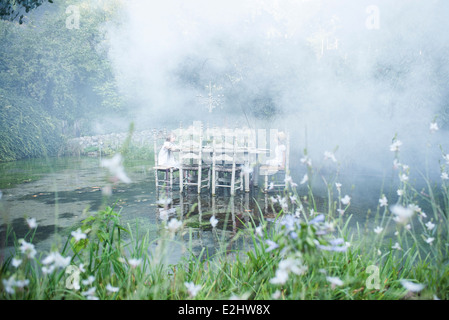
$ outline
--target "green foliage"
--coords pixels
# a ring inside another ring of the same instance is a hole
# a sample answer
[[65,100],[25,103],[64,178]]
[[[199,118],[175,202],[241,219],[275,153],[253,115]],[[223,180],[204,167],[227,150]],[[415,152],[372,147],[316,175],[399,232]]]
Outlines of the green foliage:
[[[42,132],[44,146],[48,148],[47,154],[55,154],[60,145],[51,145],[52,136],[59,137],[62,130],[54,124],[64,122],[70,127],[80,128],[80,123],[88,123],[108,112],[121,112],[123,104],[117,89],[116,81],[107,57],[108,48],[103,23],[111,23],[114,18],[116,1],[106,4],[100,7],[89,1],[74,1],[66,0],[54,4],[36,16],[31,11],[28,16],[30,21],[21,25],[15,22],[0,20],[0,36],[2,43],[0,47],[0,100],[2,127],[2,139],[0,143],[0,160],[11,160],[42,155],[42,150],[36,146],[35,137]],[[78,6],[82,18],[79,29],[66,28],[66,7],[72,4]],[[12,146],[17,135],[17,122],[21,125],[20,139],[22,144]],[[10,105],[14,111],[15,120],[11,122]],[[81,133],[79,129],[69,132]]]
[[107,207],[91,215],[82,222],[81,231],[86,234],[89,234],[89,238],[83,239],[76,241],[73,237],[71,240],[72,247],[75,253],[79,253],[83,249],[87,248],[90,243],[97,252],[100,249],[101,245],[105,247],[113,244],[115,238],[119,243],[121,240],[120,236],[121,232],[127,232],[127,229],[120,224],[120,213],[116,213],[111,207]]
[[43,156],[57,154],[64,140],[61,134],[59,123],[56,119],[46,116],[40,107],[35,104],[33,100],[24,97],[12,96],[0,88],[0,95],[4,104],[0,108],[0,161],[7,161],[29,157],[41,157]]
[[[252,248],[246,251],[220,251],[210,257],[204,249],[198,254],[189,253],[174,265],[166,265],[166,251],[175,241],[175,235],[162,228],[155,249],[147,233],[142,236],[137,228],[135,233],[120,224],[120,213],[115,212],[112,207],[107,207],[85,219],[80,228],[87,237],[78,241],[70,236],[61,252],[63,256],[71,256],[68,268],[42,275],[38,269],[49,266],[45,259],[27,258],[16,239],[14,258],[23,260],[19,267],[13,267],[11,257],[5,261],[0,269],[1,287],[0,295],[1,299],[79,299],[94,298],[118,300],[125,299],[228,299],[232,297],[255,300],[284,299],[358,300],[363,299],[432,299],[436,296],[441,299],[448,299],[449,264],[427,257],[421,260],[415,244],[404,252],[388,251],[381,256],[376,253],[377,248],[362,242],[354,243],[344,251],[321,250],[317,246],[329,241],[323,242],[324,221],[320,220],[291,224],[281,215],[275,222],[278,227],[265,228],[262,235],[249,225],[247,229],[238,232],[249,236],[253,243]],[[281,283],[272,283],[271,279],[277,277],[282,262],[289,258],[300,259],[305,268],[301,271],[291,268],[287,279]],[[425,283],[426,287],[419,293],[408,292],[401,284],[402,279],[414,279],[420,283]],[[81,270],[79,289],[66,288],[71,279],[70,267]],[[372,274],[366,267],[378,265],[378,288],[369,288],[369,278]],[[18,283],[7,291],[8,281],[29,281],[24,290],[17,287]],[[264,238],[277,240],[280,245],[276,250],[268,250]],[[187,281],[200,286],[198,294],[193,297],[186,286]],[[346,238],[350,235],[344,231],[340,231],[335,235]],[[31,230],[25,238],[31,242],[35,233]],[[121,235],[124,231],[129,236],[125,242]],[[87,294],[92,287],[96,288],[95,293]],[[292,238],[292,231],[301,236]],[[339,279],[334,284],[330,279]]]

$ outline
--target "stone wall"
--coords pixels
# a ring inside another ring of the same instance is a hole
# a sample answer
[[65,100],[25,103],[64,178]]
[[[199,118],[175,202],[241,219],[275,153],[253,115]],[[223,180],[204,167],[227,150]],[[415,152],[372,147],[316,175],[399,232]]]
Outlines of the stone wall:
[[[100,150],[102,154],[109,154],[117,152],[120,149],[128,134],[129,133],[114,133],[92,136],[85,136],[68,140],[67,145],[68,153],[83,154],[93,156],[99,155]],[[134,132],[131,141],[132,145],[138,147],[144,147],[153,149],[153,138],[154,134],[152,130],[146,130],[144,131]]]

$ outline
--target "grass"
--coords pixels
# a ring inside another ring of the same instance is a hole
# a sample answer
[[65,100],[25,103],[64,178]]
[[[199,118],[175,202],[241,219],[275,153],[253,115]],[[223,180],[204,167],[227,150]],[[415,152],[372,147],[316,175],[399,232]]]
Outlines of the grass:
[[[122,300],[220,300],[233,298],[256,300],[284,299],[289,300],[356,300],[449,299],[448,221],[449,189],[445,181],[438,186],[424,177],[427,183],[427,190],[416,190],[406,178],[399,182],[399,189],[404,191],[393,205],[380,201],[373,220],[377,227],[356,224],[356,228],[349,227],[352,217],[349,213],[350,201],[342,191],[344,187],[336,185],[337,177],[323,179],[328,189],[327,202],[318,205],[310,183],[312,175],[320,177],[319,169],[315,170],[309,166],[309,185],[304,193],[298,192],[293,181],[272,200],[272,207],[277,214],[274,221],[265,220],[261,209],[255,218],[235,234],[233,241],[242,237],[251,243],[246,249],[232,249],[223,241],[219,250],[211,255],[204,247],[199,253],[192,250],[192,230],[187,219],[178,212],[175,217],[162,223],[158,239],[151,240],[148,233],[120,222],[121,212],[116,212],[113,206],[107,206],[85,219],[80,228],[63,241],[56,241],[51,251],[36,253],[32,242],[36,229],[31,229],[23,239],[16,239],[12,229],[7,232],[8,242],[14,245],[14,253],[2,262],[0,272],[0,298],[7,300],[17,299],[34,300],[80,300],[87,299]],[[169,250],[174,245],[183,246],[180,237],[189,236],[190,241],[184,248],[186,253],[177,263],[169,263]],[[222,240],[218,228],[212,228],[218,243]],[[406,166],[400,166],[398,175],[408,174]]]

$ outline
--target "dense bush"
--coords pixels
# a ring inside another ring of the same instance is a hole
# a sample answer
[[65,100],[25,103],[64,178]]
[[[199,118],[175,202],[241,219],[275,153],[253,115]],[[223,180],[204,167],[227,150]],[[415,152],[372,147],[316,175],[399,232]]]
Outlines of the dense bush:
[[29,157],[38,157],[57,154],[63,142],[63,138],[58,120],[50,117],[33,100],[29,98],[13,96],[10,94],[6,94],[4,90],[0,89],[0,93],[3,103],[0,110],[0,161],[7,161]]
[[[104,43],[105,35],[101,27],[107,21],[112,18],[115,7],[113,1],[101,8],[95,7],[92,3],[86,2],[82,5],[73,1],[67,0],[31,11],[27,16],[26,23],[20,24],[15,21],[0,20],[0,88],[0,118],[1,124],[0,161],[13,160],[29,157],[41,156],[45,154],[54,155],[60,147],[61,134],[71,137],[89,133],[90,122],[112,111],[117,112],[121,109],[121,103],[110,64],[107,59],[107,47]],[[66,8],[72,4],[77,4],[83,19],[82,28],[76,29],[66,28],[67,15]]]

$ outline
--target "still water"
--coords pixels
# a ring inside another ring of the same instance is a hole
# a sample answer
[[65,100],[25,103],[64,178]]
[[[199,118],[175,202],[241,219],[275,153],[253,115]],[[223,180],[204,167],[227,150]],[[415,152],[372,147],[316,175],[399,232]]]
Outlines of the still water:
[[[121,223],[143,234],[148,232],[150,239],[157,239],[163,224],[160,213],[163,208],[157,201],[167,198],[173,199],[168,209],[171,213],[170,217],[175,217],[184,222],[190,231],[179,238],[180,246],[172,245],[173,256],[180,256],[183,251],[183,244],[193,243],[193,251],[198,252],[205,247],[211,255],[219,247],[218,241],[232,238],[247,223],[253,220],[257,223],[260,212],[254,198],[264,207],[268,198],[256,189],[249,193],[240,193],[233,197],[223,193],[213,198],[205,189],[200,197],[196,192],[185,192],[182,196],[176,189],[170,192],[161,187],[156,193],[154,173],[148,161],[127,161],[125,170],[132,182],[128,184],[120,183],[113,185],[111,196],[105,197],[102,192],[102,188],[109,184],[107,170],[100,167],[100,158],[84,157],[72,158],[32,159],[0,164],[2,198],[0,202],[1,217],[0,224],[0,240],[3,251],[7,225],[11,226],[18,239],[24,237],[29,230],[26,219],[33,218],[37,219],[38,226],[33,242],[39,250],[49,250],[53,243],[55,233],[67,237],[88,215],[108,205],[114,207],[116,212],[121,212]],[[213,229],[209,221],[212,215],[218,219],[218,224]],[[232,245],[247,245],[240,242]]]
[[[150,239],[157,239],[163,225],[160,214],[163,208],[157,201],[166,198],[173,199],[170,208],[173,216],[185,222],[189,231],[178,238],[179,245],[173,244],[171,249],[174,259],[181,256],[189,241],[193,245],[192,249],[195,253],[205,249],[212,255],[219,246],[220,240],[229,240],[248,223],[254,221],[257,225],[261,213],[268,221],[274,217],[269,195],[264,194],[260,188],[252,188],[250,193],[240,193],[233,197],[223,193],[213,198],[206,190],[199,197],[195,191],[181,195],[176,189],[172,192],[163,189],[156,192],[154,174],[149,161],[127,161],[125,170],[132,182],[128,184],[122,183],[114,184],[111,197],[105,197],[101,189],[108,184],[108,171],[104,168],[100,168],[100,158],[83,157],[73,158],[33,159],[0,164],[1,183],[0,188],[2,195],[0,202],[1,217],[0,224],[0,240],[2,251],[6,252],[4,243],[7,226],[11,226],[18,239],[24,237],[29,230],[25,218],[36,218],[38,226],[33,242],[39,250],[50,250],[56,233],[66,238],[89,214],[102,208],[106,205],[115,205],[115,211],[120,211],[122,224],[138,230],[142,233],[148,232]],[[374,206],[379,196],[365,185],[372,185],[377,192],[382,181],[377,177],[364,176],[361,180],[364,184],[352,205],[352,213],[356,213],[352,223],[364,223],[366,216],[366,207],[370,200]],[[240,238],[237,242],[229,245],[242,247],[251,246],[251,239]],[[315,201],[326,201],[327,191],[323,188],[321,200],[318,191]],[[213,229],[209,221],[212,215],[218,219],[218,225]],[[303,172],[292,172],[293,179],[298,182]],[[299,186],[299,195],[308,193]],[[373,199],[368,199],[364,193],[374,195]],[[358,208],[358,202],[363,201],[363,209]]]

